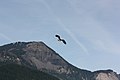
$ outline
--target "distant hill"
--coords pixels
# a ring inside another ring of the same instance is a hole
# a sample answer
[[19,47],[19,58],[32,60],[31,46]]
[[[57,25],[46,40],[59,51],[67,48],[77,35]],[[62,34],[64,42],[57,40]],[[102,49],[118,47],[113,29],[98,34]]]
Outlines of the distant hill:
[[[29,67],[31,69],[32,69],[44,72],[54,76],[60,79],[61,80],[120,80],[119,77],[119,75],[115,72],[111,70],[103,70],[92,72],[87,70],[81,69],[78,68],[74,66],[61,57],[61,56],[52,49],[45,44],[46,43],[40,42],[36,42],[32,41],[34,42],[20,42],[12,43],[1,46],[0,47],[0,61],[1,63],[10,64],[18,64],[22,66]],[[37,80],[36,78],[35,80]],[[19,72],[18,73],[19,75]]]
[[1,63],[0,70],[0,80],[60,80],[58,79],[57,78],[52,76],[40,71],[31,69],[27,67],[15,64],[4,64],[2,65]]

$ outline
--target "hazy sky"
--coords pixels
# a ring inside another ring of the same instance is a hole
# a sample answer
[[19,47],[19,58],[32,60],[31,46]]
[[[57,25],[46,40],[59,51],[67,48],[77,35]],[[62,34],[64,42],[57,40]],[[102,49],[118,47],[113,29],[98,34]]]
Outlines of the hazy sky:
[[[0,0],[0,45],[18,41],[42,41],[58,53],[69,62],[74,65],[80,68],[89,70],[93,71],[101,69],[112,69],[117,72],[120,73],[120,62],[119,64],[120,58],[120,0]],[[58,42],[54,36],[56,34],[58,34],[67,41],[67,45],[61,44],[63,43]]]

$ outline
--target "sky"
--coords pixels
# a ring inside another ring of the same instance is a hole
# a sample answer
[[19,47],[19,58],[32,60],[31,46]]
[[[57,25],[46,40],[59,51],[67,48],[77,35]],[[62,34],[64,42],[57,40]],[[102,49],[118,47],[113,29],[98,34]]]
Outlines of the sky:
[[[119,64],[120,56],[120,24],[120,0],[0,0],[0,45],[8,44],[8,43],[20,41],[24,42],[35,41],[41,41],[43,42],[50,47],[59,54],[66,60],[75,66],[82,69],[86,69],[91,71],[111,69],[118,73],[120,73],[120,62]],[[59,34],[60,36],[66,40],[67,44],[65,45],[60,42],[59,43],[55,37],[55,34]]]

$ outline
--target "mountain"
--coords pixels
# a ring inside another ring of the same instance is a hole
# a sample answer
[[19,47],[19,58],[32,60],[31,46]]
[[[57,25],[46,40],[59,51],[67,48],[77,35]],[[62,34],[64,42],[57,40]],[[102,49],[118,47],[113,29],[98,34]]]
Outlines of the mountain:
[[[32,41],[34,42],[21,42],[11,43],[6,45],[0,46],[0,62],[8,64],[12,63],[17,64],[28,67],[32,69],[38,70],[49,74],[54,76],[60,79],[61,80],[120,80],[119,77],[119,75],[111,70],[105,70],[92,72],[87,70],[81,69],[78,68],[69,63],[64,59],[57,53],[45,44],[46,43],[40,42],[36,42]],[[107,77],[109,78],[106,78]]]
[[113,70],[107,69],[109,70],[101,70],[95,71],[93,72],[94,76],[93,78],[92,76],[92,80],[120,80],[120,76],[115,72]]

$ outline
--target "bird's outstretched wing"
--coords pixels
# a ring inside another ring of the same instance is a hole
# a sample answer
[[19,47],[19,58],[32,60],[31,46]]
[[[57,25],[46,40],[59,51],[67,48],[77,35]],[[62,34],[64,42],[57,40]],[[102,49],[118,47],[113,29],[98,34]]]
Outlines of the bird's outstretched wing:
[[62,41],[65,45],[66,43],[66,42],[63,38]]
[[55,35],[55,37],[56,37],[60,40],[61,40],[59,35]]
[[67,42],[63,39],[61,39],[59,35],[56,35],[54,36],[58,38],[58,41],[62,41],[65,45],[66,43]]

